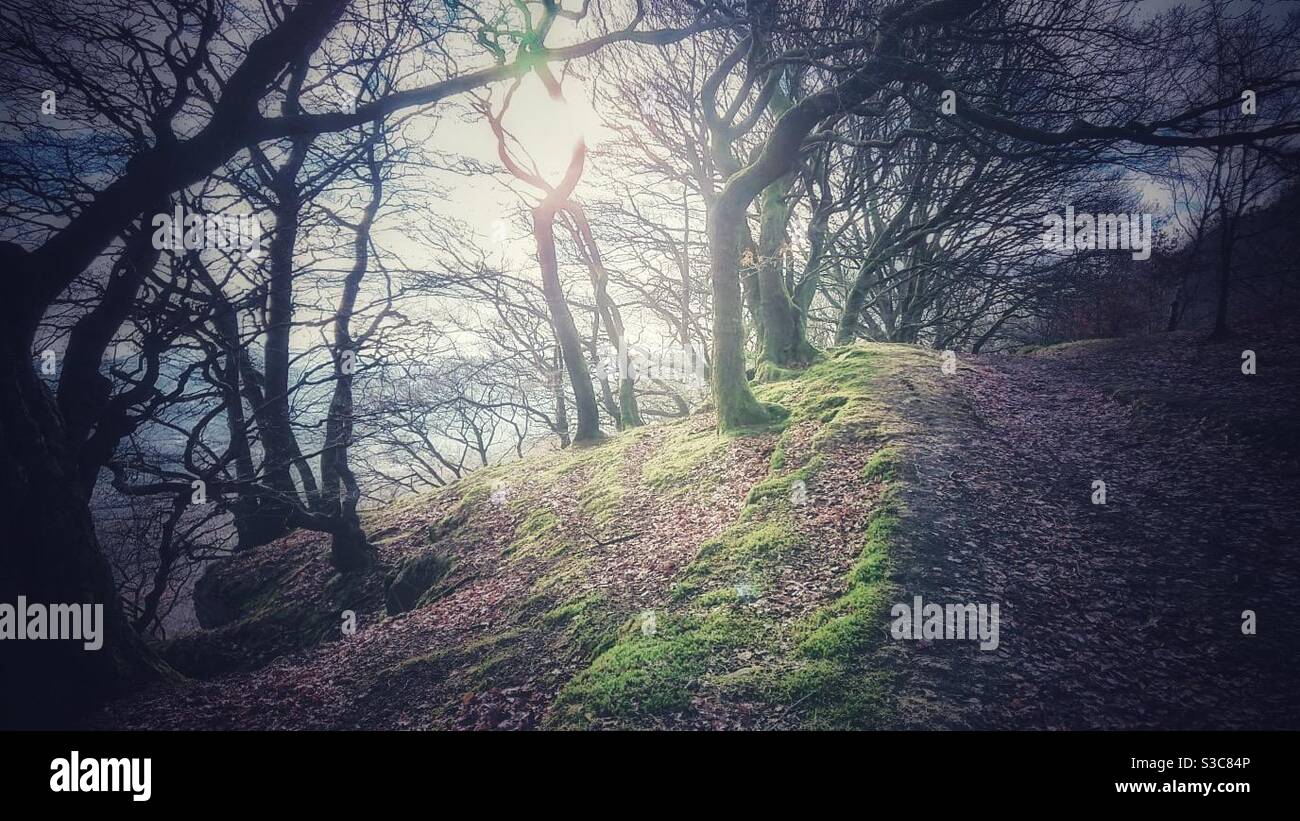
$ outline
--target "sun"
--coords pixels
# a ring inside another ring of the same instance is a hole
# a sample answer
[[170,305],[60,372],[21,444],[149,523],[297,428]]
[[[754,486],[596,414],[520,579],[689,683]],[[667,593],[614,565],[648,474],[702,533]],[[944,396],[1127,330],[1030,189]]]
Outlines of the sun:
[[519,142],[513,147],[526,151],[543,178],[554,185],[561,179],[580,141],[585,141],[590,148],[593,139],[599,140],[601,131],[598,117],[591,107],[587,90],[581,82],[571,76],[562,82],[563,98],[557,99],[551,97],[542,81],[530,73],[519,83],[503,121],[506,130]]

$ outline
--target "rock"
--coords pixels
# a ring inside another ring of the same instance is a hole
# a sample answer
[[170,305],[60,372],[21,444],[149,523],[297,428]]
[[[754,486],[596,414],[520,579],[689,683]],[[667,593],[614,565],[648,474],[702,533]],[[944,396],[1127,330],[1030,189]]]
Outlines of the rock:
[[281,582],[281,573],[267,573],[251,563],[247,554],[214,561],[208,565],[195,584],[193,598],[197,620],[204,629],[212,629],[226,625],[249,615],[270,596],[274,594]]
[[386,608],[389,615],[395,615],[409,610],[416,606],[422,596],[447,575],[452,565],[452,559],[443,553],[427,552],[403,560],[386,580],[385,589]]
[[465,524],[468,519],[468,511],[464,509],[458,509],[440,520],[430,525],[428,529],[428,539],[431,544],[436,544],[446,538],[453,532]]

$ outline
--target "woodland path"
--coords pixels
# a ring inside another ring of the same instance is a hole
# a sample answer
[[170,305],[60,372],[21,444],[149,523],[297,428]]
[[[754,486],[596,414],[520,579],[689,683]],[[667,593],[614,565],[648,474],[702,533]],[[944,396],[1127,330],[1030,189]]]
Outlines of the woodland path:
[[[943,406],[958,411],[916,442],[910,499],[920,521],[900,580],[906,597],[921,593],[927,602],[1000,602],[1000,647],[988,652],[964,641],[906,642],[903,726],[994,728],[1297,728],[1300,651],[1296,533],[1300,532],[1297,438],[1300,412],[1286,387],[1296,385],[1296,345],[1277,340],[1211,344],[1177,337],[1141,342],[1102,341],[1050,350],[1039,356],[964,356]],[[1241,374],[1241,350],[1257,348],[1259,371]],[[1243,635],[1243,610],[1256,613],[1258,634]],[[1094,480],[1106,482],[1106,504],[1092,504]]]

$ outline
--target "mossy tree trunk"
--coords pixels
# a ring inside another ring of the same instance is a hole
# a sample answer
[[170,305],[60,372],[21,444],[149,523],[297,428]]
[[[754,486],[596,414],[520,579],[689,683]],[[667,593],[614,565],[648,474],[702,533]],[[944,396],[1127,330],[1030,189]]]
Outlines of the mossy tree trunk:
[[790,198],[792,175],[787,175],[766,186],[760,198],[760,228],[758,270],[759,297],[762,315],[760,361],[760,376],[763,363],[785,368],[805,367],[818,353],[807,341],[801,312],[789,292],[785,272],[785,251],[788,226],[793,208]]
[[851,344],[855,340],[860,316],[865,305],[871,283],[870,276],[870,267],[865,261],[860,267],[847,295],[838,323],[835,339],[835,344],[839,346]]
[[633,381],[630,377],[625,375],[619,382],[620,429],[625,430],[645,424],[640,416]]
[[742,322],[743,301],[739,273],[741,227],[747,202],[729,185],[710,210],[708,224],[711,282],[713,293],[713,324],[712,389],[717,410],[719,427],[726,430],[763,423],[770,420],[767,410],[754,396],[747,381],[744,351],[745,340]]
[[[759,226],[757,270],[757,286],[761,322],[760,329],[759,380],[763,379],[764,363],[786,369],[805,367],[818,353],[807,341],[802,313],[794,300],[791,286],[786,275],[788,229],[793,210],[792,190],[796,172],[792,170],[765,185],[759,200]],[[797,70],[787,69],[771,95],[767,107],[773,116],[779,118],[792,108],[802,74]]]
[[793,171],[805,138],[819,122],[868,96],[880,88],[881,82],[862,73],[836,87],[805,98],[781,115],[753,162],[729,178],[709,208],[710,269],[714,300],[714,355],[712,383],[721,428],[725,430],[771,420],[768,411],[754,396],[746,380],[742,320],[743,303],[739,278],[740,244],[746,209],[765,188]]

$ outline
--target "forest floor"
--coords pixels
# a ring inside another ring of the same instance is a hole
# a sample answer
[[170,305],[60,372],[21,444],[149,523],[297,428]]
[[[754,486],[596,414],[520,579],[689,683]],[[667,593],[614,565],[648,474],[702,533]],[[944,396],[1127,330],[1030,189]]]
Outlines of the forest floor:
[[[599,445],[531,457],[369,514],[366,525],[382,557],[377,571],[344,580],[332,574],[322,538],[302,533],[215,566],[204,590],[224,608],[223,625],[166,642],[159,651],[191,680],[152,688],[108,706],[95,724],[123,728],[1300,728],[1299,562],[1293,541],[1300,528],[1300,344],[1275,337],[1209,344],[1185,335],[1073,343],[1017,356],[959,356],[955,373],[944,373],[938,352],[902,345],[859,345],[835,350],[797,379],[761,386],[760,397],[792,411],[780,426],[721,438],[709,412],[612,436]],[[999,647],[983,651],[976,640],[892,640],[890,609],[919,595],[928,603],[998,603]],[[389,617],[384,606],[384,574],[432,551],[451,568],[413,610]],[[1257,374],[1241,373],[1241,352],[1257,352]],[[344,609],[358,614],[355,634],[341,630]],[[1257,635],[1242,633],[1245,610],[1255,612]],[[1093,504],[1097,481],[1106,483],[1106,503]]]

